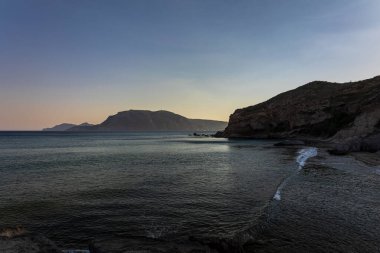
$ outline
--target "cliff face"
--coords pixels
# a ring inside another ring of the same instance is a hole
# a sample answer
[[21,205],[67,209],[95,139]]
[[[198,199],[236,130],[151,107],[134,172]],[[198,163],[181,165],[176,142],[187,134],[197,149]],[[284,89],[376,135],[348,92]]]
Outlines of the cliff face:
[[307,137],[328,139],[333,141],[346,140],[352,138],[361,138],[378,133],[380,130],[380,76],[370,79],[356,82],[344,83],[333,83],[318,81],[312,82],[290,91],[278,95],[265,102],[245,108],[236,110],[230,117],[229,124],[221,136],[228,137],[271,138],[300,138]]
[[105,121],[98,125],[93,126],[75,127],[68,130],[71,131],[218,131],[224,129],[228,122],[210,120],[190,119],[174,113],[166,111],[158,111],[136,110],[130,110],[128,111],[124,111],[108,117]]

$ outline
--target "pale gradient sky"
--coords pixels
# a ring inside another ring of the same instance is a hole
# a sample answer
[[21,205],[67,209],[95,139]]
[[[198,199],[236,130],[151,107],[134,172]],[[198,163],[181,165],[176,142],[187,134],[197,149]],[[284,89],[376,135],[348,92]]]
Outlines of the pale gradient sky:
[[0,130],[35,130],[61,123],[100,123],[109,115],[129,109],[169,110],[191,118],[202,118],[226,120],[235,109],[255,104],[281,92],[291,89],[313,80],[325,80],[341,82],[369,78],[380,74],[380,0],[252,0],[247,1],[171,0],[24,0],[0,0]]

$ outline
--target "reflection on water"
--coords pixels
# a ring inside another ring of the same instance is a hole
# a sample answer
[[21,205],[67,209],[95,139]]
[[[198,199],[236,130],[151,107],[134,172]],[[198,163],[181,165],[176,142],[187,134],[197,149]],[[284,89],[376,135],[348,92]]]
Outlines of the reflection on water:
[[34,231],[42,232],[62,245],[86,244],[89,239],[103,237],[141,236],[155,238],[182,238],[190,236],[202,237],[213,236],[230,237],[249,226],[250,221],[256,219],[271,199],[278,184],[295,170],[295,160],[281,149],[268,149],[273,143],[262,141],[229,141],[225,139],[200,138],[188,137],[187,133],[0,133],[0,225],[12,225],[21,224]]

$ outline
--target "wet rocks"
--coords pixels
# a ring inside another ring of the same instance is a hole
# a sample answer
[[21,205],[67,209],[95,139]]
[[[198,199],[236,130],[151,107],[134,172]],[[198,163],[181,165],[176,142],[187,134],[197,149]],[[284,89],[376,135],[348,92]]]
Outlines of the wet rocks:
[[213,136],[209,134],[199,133],[194,132],[192,135],[189,136],[200,137],[211,137]]
[[219,138],[223,138],[224,136],[224,132],[222,131],[218,131],[211,137]]
[[351,152],[358,152],[362,151],[367,152],[372,152],[372,153],[376,152],[380,150],[380,133],[363,138],[352,138],[346,141],[344,141],[340,143],[336,143],[332,148],[328,150],[330,154],[337,155],[345,155]]
[[5,228],[0,231],[0,252],[5,253],[19,253],[23,252],[28,253],[62,253],[62,251],[51,241],[45,237],[41,235],[35,233],[31,233],[27,231],[21,227],[17,227],[15,228]]

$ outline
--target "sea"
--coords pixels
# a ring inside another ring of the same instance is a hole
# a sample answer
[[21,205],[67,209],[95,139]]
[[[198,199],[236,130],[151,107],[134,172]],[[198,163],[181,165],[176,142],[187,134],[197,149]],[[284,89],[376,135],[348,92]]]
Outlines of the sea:
[[[11,227],[20,225],[31,231],[45,235],[62,248],[85,249],[89,242],[97,239],[110,240],[117,238],[145,238],[169,241],[179,241],[191,238],[233,238],[257,225],[258,221],[268,209],[276,203],[284,201],[283,190],[288,189],[301,172],[310,157],[317,157],[318,149],[314,147],[299,147],[294,148],[274,147],[275,140],[242,140],[194,136],[189,132],[0,132],[0,227]],[[295,192],[301,192],[293,187]]]

